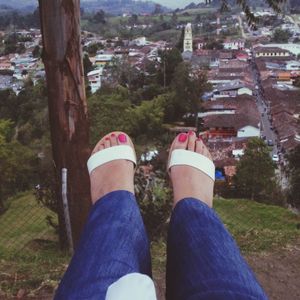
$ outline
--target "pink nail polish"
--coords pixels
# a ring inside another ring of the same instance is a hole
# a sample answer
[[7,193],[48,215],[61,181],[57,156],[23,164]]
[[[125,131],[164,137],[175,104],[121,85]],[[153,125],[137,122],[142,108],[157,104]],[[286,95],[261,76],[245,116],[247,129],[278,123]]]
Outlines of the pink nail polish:
[[119,142],[124,143],[128,142],[127,141],[127,138],[125,134],[119,134],[118,137]]
[[181,133],[178,138],[179,142],[183,142],[182,143],[186,141],[187,139],[187,134],[183,133]]
[[105,140],[109,140],[109,137],[106,137]]
[[188,132],[189,136],[190,136],[194,134],[194,131],[190,131]]
[[111,137],[115,137],[115,134],[113,133],[112,132]]

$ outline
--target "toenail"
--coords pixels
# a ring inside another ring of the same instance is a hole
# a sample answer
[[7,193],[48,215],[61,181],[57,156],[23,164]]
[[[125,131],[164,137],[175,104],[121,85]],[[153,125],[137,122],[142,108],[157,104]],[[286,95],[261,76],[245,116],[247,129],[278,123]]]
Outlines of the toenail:
[[105,140],[109,140],[109,137],[106,137]]
[[185,142],[187,139],[187,134],[183,133],[181,134],[180,134],[178,138],[179,142]]
[[194,131],[189,131],[188,133],[190,136],[194,134]]
[[115,137],[115,134],[113,133],[112,132],[111,137]]
[[127,138],[125,134],[119,134],[118,137],[119,142],[123,143],[127,142]]

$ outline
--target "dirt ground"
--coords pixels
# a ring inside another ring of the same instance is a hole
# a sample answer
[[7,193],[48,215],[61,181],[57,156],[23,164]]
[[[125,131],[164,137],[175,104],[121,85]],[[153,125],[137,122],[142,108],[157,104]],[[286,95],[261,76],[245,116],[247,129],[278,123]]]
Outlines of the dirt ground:
[[[259,281],[265,290],[270,300],[295,300],[300,299],[300,239],[298,242],[284,248],[270,253],[264,253],[247,255],[246,259],[256,274]],[[165,287],[164,274],[155,274],[155,279],[158,297],[158,300],[164,300]],[[50,300],[53,296],[52,294],[44,290],[40,294],[33,298],[25,295],[20,291],[18,296],[13,299],[29,299]]]
[[[269,253],[252,254],[245,257],[249,264],[256,274],[258,280],[262,285],[270,300],[300,300],[300,240],[292,246],[288,246],[282,249]],[[164,300],[164,283],[163,276],[159,276],[158,280],[156,280],[157,288],[158,300]]]
[[295,300],[300,299],[300,241],[292,246],[288,246],[270,254],[264,253],[265,254],[252,255],[245,257],[256,274],[259,281],[265,290],[270,300]]

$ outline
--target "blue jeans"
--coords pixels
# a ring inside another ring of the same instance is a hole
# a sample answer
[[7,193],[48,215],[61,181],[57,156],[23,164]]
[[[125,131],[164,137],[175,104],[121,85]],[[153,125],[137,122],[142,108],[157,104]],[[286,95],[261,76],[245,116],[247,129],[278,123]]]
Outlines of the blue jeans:
[[[213,300],[246,299],[268,299],[246,262],[242,257],[236,244],[214,211],[201,201],[191,198],[187,198],[180,201],[173,210],[169,227],[167,253],[166,296],[168,300],[188,300],[209,299]],[[145,274],[151,277],[151,261],[149,243],[137,203],[133,194],[126,191],[115,191],[106,195],[96,202],[91,211],[81,239],[69,266],[59,286],[55,296],[55,300],[74,300],[78,299],[99,300],[104,300],[108,287],[124,275],[131,273],[138,273]]]

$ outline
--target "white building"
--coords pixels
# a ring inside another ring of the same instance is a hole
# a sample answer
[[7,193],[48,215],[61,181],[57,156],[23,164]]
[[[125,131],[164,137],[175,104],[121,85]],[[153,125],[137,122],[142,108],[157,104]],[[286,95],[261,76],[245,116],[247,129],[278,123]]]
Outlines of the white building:
[[184,37],[183,53],[184,52],[193,52],[193,46],[192,31],[192,27],[191,23],[188,23],[185,28]]
[[239,129],[238,129],[237,133],[237,137],[260,137],[260,129],[256,127],[250,125],[243,127]]
[[87,75],[87,79],[88,77],[89,84],[91,88],[91,92],[94,93],[99,89],[101,88],[101,78],[103,71],[103,69],[102,68],[91,71]]

